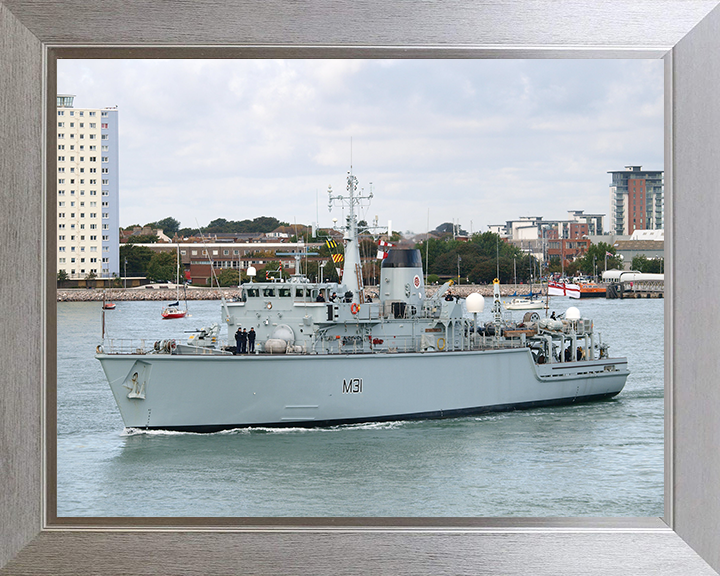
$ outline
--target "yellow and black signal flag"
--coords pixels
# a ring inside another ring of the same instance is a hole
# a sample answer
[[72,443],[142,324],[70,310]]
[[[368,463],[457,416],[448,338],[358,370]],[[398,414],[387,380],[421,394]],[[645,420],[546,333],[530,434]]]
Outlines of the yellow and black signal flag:
[[331,239],[327,239],[326,242],[327,247],[331,250],[337,248],[337,244],[335,240]]
[[341,254],[333,254],[332,257],[334,263],[339,263],[343,261],[343,255]]

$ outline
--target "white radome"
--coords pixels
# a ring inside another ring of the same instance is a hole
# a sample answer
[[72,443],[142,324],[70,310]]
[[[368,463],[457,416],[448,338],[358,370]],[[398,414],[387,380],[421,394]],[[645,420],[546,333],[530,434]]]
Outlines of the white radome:
[[468,313],[482,313],[484,309],[485,302],[483,296],[478,293],[472,293],[467,296],[466,301],[466,305]]
[[578,320],[582,317],[578,308],[573,306],[574,307],[570,307],[566,310],[565,317],[568,320]]

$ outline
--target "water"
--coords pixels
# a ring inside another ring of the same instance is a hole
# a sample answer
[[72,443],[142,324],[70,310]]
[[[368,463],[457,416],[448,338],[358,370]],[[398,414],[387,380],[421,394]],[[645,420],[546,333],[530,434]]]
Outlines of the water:
[[[101,334],[100,303],[58,303],[58,419],[57,484],[58,516],[226,516],[249,517],[292,516],[439,516],[448,517],[473,516],[663,516],[663,299],[570,301],[559,297],[554,308],[561,313],[571,304],[579,307],[584,317],[591,317],[613,356],[627,355],[631,373],[624,391],[612,401],[435,421],[396,422],[315,429],[276,429],[236,430],[207,435],[185,433],[125,431],[100,365],[93,356]],[[190,302],[191,318],[162,321],[160,302],[117,302],[117,309],[106,314],[108,334],[114,338],[187,339],[185,332],[220,320],[219,302]]]

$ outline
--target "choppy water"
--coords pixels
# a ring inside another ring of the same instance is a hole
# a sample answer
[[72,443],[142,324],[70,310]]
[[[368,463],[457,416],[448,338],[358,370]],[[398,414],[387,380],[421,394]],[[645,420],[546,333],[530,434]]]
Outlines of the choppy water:
[[[558,297],[555,308],[559,313],[576,304],[584,316],[593,318],[613,356],[627,355],[631,373],[624,391],[612,401],[445,420],[369,424],[318,429],[265,429],[229,431],[207,435],[171,432],[126,432],[94,351],[102,333],[100,303],[58,303],[58,516],[527,516],[663,516],[663,300],[570,300]],[[106,314],[108,334],[117,338],[187,338],[186,331],[220,321],[218,301],[190,302],[191,318],[162,321],[159,302],[117,302],[117,309]]]

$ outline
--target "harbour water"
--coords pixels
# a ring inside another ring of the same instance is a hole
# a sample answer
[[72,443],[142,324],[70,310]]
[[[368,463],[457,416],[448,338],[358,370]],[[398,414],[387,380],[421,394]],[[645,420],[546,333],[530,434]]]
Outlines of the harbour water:
[[[94,350],[102,335],[100,302],[58,302],[58,395],[57,516],[277,517],[416,516],[452,517],[565,516],[663,516],[663,299],[622,300],[554,298],[550,308],[560,313],[573,304],[594,322],[612,356],[627,356],[631,373],[624,390],[613,401],[440,420],[370,424],[314,429],[270,429],[236,430],[207,435],[171,432],[141,432],[125,430]],[[190,317],[179,320],[161,320],[161,302],[118,302],[116,310],[106,312],[106,331],[112,338],[186,339],[189,331],[221,321],[218,301],[190,301]],[[197,382],[199,395],[205,383]]]

